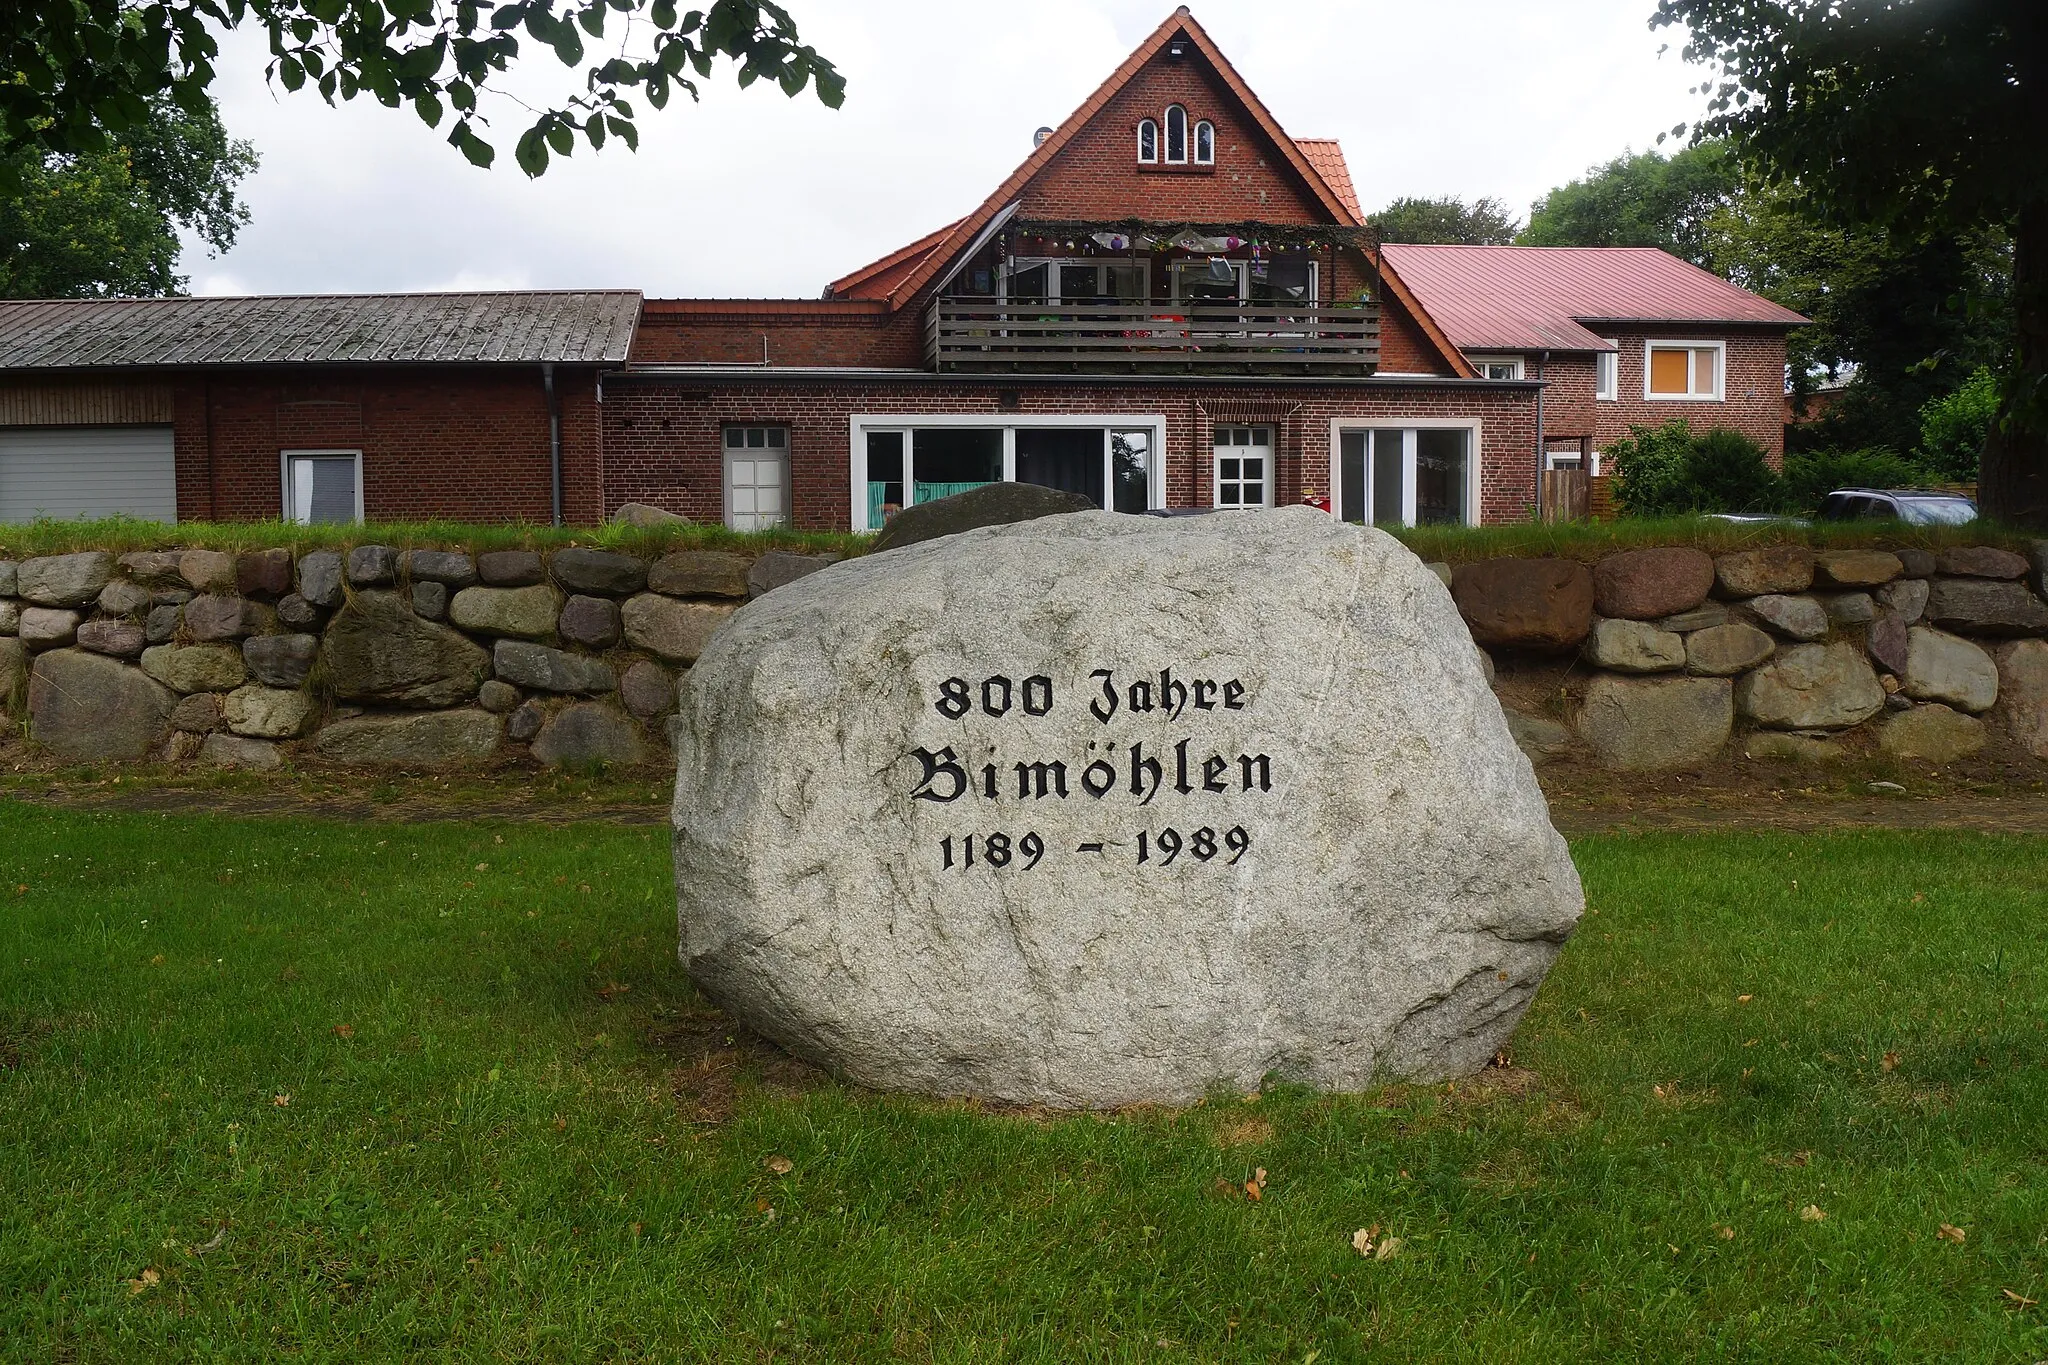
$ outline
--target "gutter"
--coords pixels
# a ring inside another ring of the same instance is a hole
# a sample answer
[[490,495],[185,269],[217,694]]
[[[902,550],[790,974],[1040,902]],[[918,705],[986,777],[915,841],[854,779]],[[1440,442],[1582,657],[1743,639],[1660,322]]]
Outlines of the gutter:
[[554,381],[554,365],[550,361],[542,364],[543,385],[549,419],[552,524],[557,527],[564,525],[561,425],[559,403]]

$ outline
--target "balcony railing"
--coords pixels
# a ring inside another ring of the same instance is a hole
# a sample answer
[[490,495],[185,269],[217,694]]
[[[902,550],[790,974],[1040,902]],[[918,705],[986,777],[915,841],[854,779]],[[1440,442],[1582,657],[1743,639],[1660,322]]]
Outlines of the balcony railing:
[[1380,321],[1377,305],[1030,304],[941,298],[932,304],[926,324],[926,362],[937,371],[1368,375],[1378,366]]

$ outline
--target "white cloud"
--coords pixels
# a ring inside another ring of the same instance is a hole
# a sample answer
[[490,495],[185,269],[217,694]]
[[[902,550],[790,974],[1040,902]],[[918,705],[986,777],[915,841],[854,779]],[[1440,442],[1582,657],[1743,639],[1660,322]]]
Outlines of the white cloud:
[[[532,183],[510,161],[515,119],[500,120],[498,168],[478,172],[410,113],[363,100],[331,110],[312,94],[272,92],[262,81],[263,45],[240,33],[224,41],[218,92],[230,131],[257,143],[264,165],[243,187],[254,217],[235,249],[219,260],[188,250],[183,265],[198,293],[510,287],[639,287],[656,296],[815,296],[826,282],[968,211],[1028,153],[1032,129],[1064,119],[1169,11],[1165,0],[1047,0],[1026,9],[935,0],[790,0],[805,37],[838,63],[850,81],[843,110],[715,80],[699,105],[680,98],[659,115],[643,109],[641,151],[580,152]],[[1697,76],[1646,27],[1650,0],[1458,0],[1422,6],[1397,0],[1207,0],[1195,13],[1291,133],[1340,138],[1368,209],[1404,194],[1498,195],[1519,211],[1546,190],[1698,113]]]

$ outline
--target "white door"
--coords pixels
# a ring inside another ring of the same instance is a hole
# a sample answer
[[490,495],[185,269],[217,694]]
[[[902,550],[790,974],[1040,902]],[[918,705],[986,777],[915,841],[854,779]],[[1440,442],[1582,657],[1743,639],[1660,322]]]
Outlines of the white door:
[[1214,436],[1215,478],[1214,505],[1219,508],[1268,507],[1273,505],[1273,456],[1271,427],[1218,426]]
[[172,428],[165,426],[120,426],[116,427],[40,427],[0,428],[0,523],[23,523],[42,517],[64,519],[124,516],[167,523],[176,521],[176,481]]
[[764,530],[785,526],[789,519],[787,433],[782,427],[727,428],[725,439],[727,525],[735,530]]

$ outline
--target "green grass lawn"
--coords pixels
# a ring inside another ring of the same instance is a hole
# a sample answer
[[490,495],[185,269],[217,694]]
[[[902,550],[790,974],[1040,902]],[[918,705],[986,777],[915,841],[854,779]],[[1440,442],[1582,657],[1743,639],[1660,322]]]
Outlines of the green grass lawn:
[[[386,827],[68,812],[0,802],[0,1352],[13,1359],[944,1360],[2039,1361],[2047,1352],[2048,1272],[2048,839],[1947,833],[1611,837],[1576,846],[1593,909],[1524,1023],[1510,1068],[1481,1083],[1329,1098],[1282,1088],[1172,1112],[1054,1117],[876,1096],[806,1075],[710,1022],[676,967],[665,836],[659,830],[452,823]],[[1354,1230],[1401,1239],[1390,1259],[1360,1257]]]

